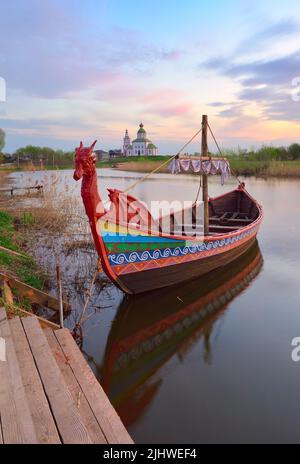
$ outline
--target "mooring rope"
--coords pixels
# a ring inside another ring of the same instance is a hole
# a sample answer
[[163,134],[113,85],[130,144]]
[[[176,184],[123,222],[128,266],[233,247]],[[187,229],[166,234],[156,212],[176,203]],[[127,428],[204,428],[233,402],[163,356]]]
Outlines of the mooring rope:
[[173,156],[166,161],[164,162],[156,168],[152,170],[152,171],[141,178],[140,178],[126,189],[125,188],[124,193],[126,193],[134,188],[140,183],[159,170],[164,166],[170,162],[175,158],[180,155],[181,152],[201,133],[202,129],[202,126],[194,135],[194,136],[190,138],[188,142]]
[[[215,137],[211,128],[209,124],[210,123],[207,123],[208,127],[214,141],[221,156],[224,157],[224,156]],[[234,169],[231,168],[230,163],[229,164],[231,173],[237,180],[239,184],[242,184],[242,182],[239,178]]]

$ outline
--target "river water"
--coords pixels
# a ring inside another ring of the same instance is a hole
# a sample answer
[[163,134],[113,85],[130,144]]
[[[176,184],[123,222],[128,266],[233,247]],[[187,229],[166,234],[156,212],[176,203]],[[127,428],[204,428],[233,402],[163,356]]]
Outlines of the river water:
[[[97,296],[101,310],[95,312],[85,324],[83,350],[89,362],[134,440],[139,443],[221,443],[300,442],[300,364],[291,359],[292,339],[300,336],[300,249],[299,245],[300,215],[299,202],[300,182],[292,180],[262,179],[247,178],[246,183],[247,190],[263,205],[265,216],[258,238],[258,242],[248,254],[234,264],[197,281],[135,298],[125,296],[113,286],[106,286]],[[156,174],[137,187],[133,194],[144,201],[167,199],[190,200],[195,197],[199,180],[194,176]],[[98,181],[101,194],[105,199],[107,187],[125,188],[142,174],[102,169],[99,173]],[[51,183],[52,172],[37,173],[13,173],[11,180],[17,186],[47,179]],[[80,198],[79,184],[72,181],[72,171],[54,172],[59,177],[58,190],[67,184],[69,194]],[[232,189],[233,181],[222,187],[215,177],[210,182],[210,196]],[[75,260],[72,267],[80,266]]]

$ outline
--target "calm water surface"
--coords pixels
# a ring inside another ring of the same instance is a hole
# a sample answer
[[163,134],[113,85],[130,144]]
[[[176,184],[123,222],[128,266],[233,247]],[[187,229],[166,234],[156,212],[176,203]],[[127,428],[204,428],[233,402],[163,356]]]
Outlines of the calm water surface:
[[[258,245],[234,265],[194,282],[136,298],[124,297],[120,291],[110,286],[98,299],[108,301],[107,307],[87,322],[83,349],[93,369],[135,441],[140,443],[281,442],[300,442],[300,364],[291,360],[291,340],[300,334],[300,248],[299,244],[300,214],[299,201],[300,181],[263,179],[246,179],[246,188],[264,206],[265,218],[258,237]],[[145,201],[164,199],[192,200],[196,195],[198,180],[192,177],[159,174],[140,185],[133,194]],[[139,174],[108,170],[100,171],[98,182],[103,197],[107,187],[126,188]],[[58,174],[60,181],[58,189],[67,181],[72,195],[77,195],[80,202],[79,185],[70,180],[71,171],[63,171]],[[13,179],[16,184],[31,183],[45,176],[40,173],[16,173]],[[210,196],[230,190],[234,184],[221,187],[216,178],[210,181]],[[51,179],[51,172],[46,175]]]

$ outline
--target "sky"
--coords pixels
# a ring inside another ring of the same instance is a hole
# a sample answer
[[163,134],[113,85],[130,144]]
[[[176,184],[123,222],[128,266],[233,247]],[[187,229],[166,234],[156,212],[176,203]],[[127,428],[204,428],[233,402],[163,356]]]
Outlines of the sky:
[[[133,139],[136,135],[138,125],[142,121],[149,137],[157,146],[160,154],[174,154],[199,129],[202,114],[207,114],[215,135],[223,148],[252,148],[263,144],[286,145],[300,140],[300,125],[300,74],[300,3],[292,0],[239,1],[163,0],[5,0],[0,3],[0,84],[6,80],[6,101],[0,101],[0,127],[6,131],[6,151],[12,152],[19,147],[31,144],[71,150],[82,140],[86,145],[98,138],[97,149],[121,148],[126,127]],[[189,151],[199,150],[200,141],[196,140]],[[208,147],[214,152],[213,142]]]

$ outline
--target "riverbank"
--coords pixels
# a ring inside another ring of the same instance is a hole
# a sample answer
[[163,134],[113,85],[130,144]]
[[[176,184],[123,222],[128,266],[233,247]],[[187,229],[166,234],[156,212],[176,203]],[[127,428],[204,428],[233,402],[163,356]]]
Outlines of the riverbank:
[[[236,174],[241,176],[270,177],[275,177],[300,178],[300,160],[290,161],[264,161],[243,159],[239,159],[235,157],[228,157],[232,169]],[[97,168],[111,168],[124,171],[146,173],[152,172],[169,159],[169,155],[149,158],[143,157],[117,158],[112,161],[97,162]],[[42,169],[38,166],[31,165],[30,167],[26,166],[22,168],[13,167],[7,168],[0,167],[0,182],[2,186],[2,179],[1,174],[6,174],[10,172],[19,171],[62,170],[73,169],[73,163],[60,166],[46,166]],[[168,163],[158,170],[161,173],[169,173]]]
[[[300,178],[300,161],[260,161],[244,160],[228,157],[232,169],[237,175],[241,176],[270,177],[285,177]],[[115,168],[124,171],[132,171],[144,173],[148,173],[158,168],[168,157],[164,157],[163,159],[157,160],[139,160],[135,159],[124,162],[122,161],[113,163]],[[160,168],[159,172],[164,173],[169,173],[168,164]]]
[[[32,303],[35,299],[34,294],[40,290],[45,289],[47,282],[47,275],[38,265],[26,250],[26,240],[22,233],[17,230],[16,224],[21,225],[17,218],[5,211],[0,210],[0,306],[6,307],[6,310],[13,314],[17,314],[21,311],[32,313],[33,309]],[[7,283],[11,282],[11,287]]]
[[[6,241],[10,236],[10,242],[6,242],[6,247],[15,250],[31,259],[29,268],[33,275],[26,278],[26,270],[19,270],[19,261],[17,256],[13,256],[7,251],[3,253],[3,273],[8,273],[16,279],[37,289],[41,289],[52,297],[56,298],[58,294],[57,275],[57,264],[60,268],[64,301],[68,303],[71,309],[70,313],[66,314],[65,325],[72,329],[75,325],[82,311],[86,293],[90,287],[97,258],[96,252],[92,241],[89,224],[84,214],[82,202],[72,195],[72,188],[65,183],[63,171],[48,175],[40,171],[36,174],[43,179],[45,190],[38,193],[33,193],[25,189],[23,193],[18,193],[12,196],[0,191],[0,210],[3,214],[7,223],[2,235]],[[16,178],[21,178],[21,185],[32,185],[31,172],[17,173],[12,179],[7,172],[5,179],[9,185],[14,186]],[[49,305],[49,297],[45,303],[33,306],[33,313],[38,308],[38,314],[47,318],[56,316],[53,312],[53,304]],[[111,285],[108,279],[100,271],[95,286],[95,296],[99,296],[100,290]],[[86,314],[94,311],[92,300],[87,309]],[[42,282],[34,282],[33,277],[42,277]],[[47,312],[50,307],[51,313]]]
[[32,257],[27,254],[26,249],[26,241],[23,235],[16,228],[15,224],[18,223],[18,227],[26,224],[26,217],[25,215],[21,221],[13,217],[13,215],[1,210],[0,213],[0,272],[6,272],[17,277],[25,283],[41,290],[45,287],[46,277],[42,270],[38,266],[35,262]]

